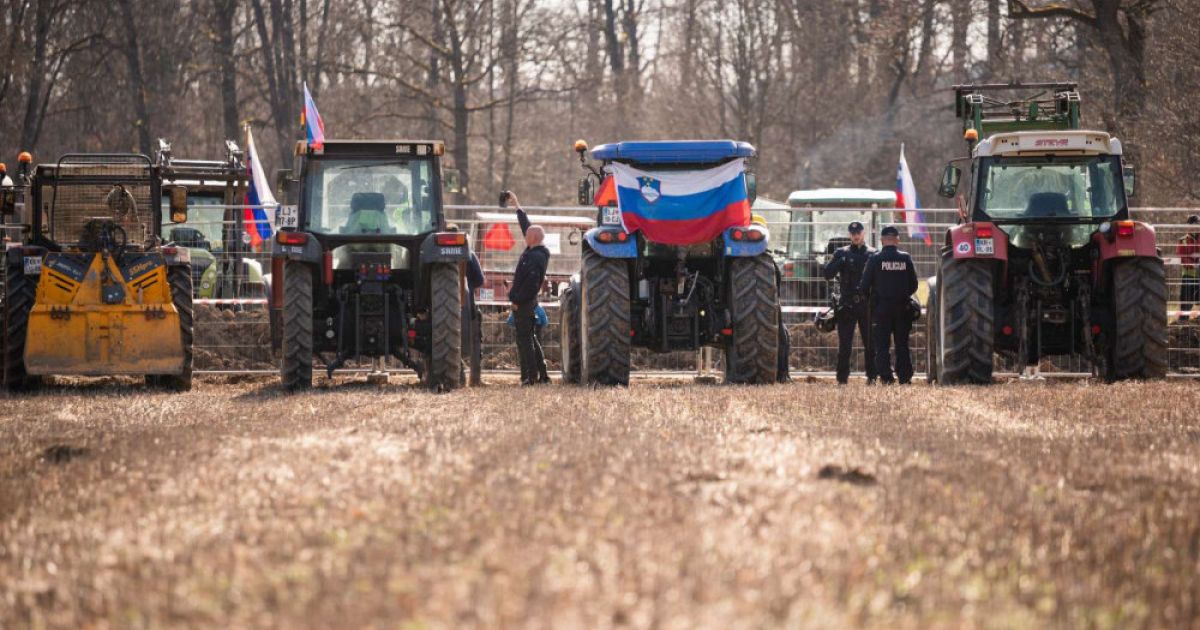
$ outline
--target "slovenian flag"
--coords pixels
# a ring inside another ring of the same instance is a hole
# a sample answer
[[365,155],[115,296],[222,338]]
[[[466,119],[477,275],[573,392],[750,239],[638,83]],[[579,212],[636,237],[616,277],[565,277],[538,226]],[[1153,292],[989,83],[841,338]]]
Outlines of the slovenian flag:
[[309,90],[306,83],[303,85],[304,95],[304,107],[301,113],[301,124],[305,129],[307,144],[314,149],[323,150],[324,136],[324,124]]
[[749,225],[751,217],[744,171],[744,160],[738,159],[708,170],[650,173],[622,163],[609,164],[617,190],[617,203],[627,232],[640,230],[648,240],[669,245],[686,245],[710,241],[727,228]]
[[268,242],[272,235],[273,229],[271,218],[277,203],[269,187],[265,171],[259,158],[250,128],[247,126],[247,158],[248,185],[245,197],[244,218],[245,229],[250,239],[251,246],[256,250],[261,251],[264,242]]
[[922,238],[926,245],[933,245],[925,225],[924,217],[918,210],[920,206],[913,179],[904,154],[904,146],[902,143],[897,175],[896,192],[896,208],[906,210],[902,213],[904,221],[908,226],[910,238]]

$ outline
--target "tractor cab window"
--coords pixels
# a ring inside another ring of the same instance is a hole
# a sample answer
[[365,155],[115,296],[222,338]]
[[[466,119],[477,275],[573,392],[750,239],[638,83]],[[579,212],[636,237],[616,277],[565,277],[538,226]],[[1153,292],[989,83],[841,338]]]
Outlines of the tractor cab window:
[[1110,218],[1126,206],[1122,182],[1122,170],[1117,156],[1039,156],[1011,158],[994,157],[981,159],[977,207],[991,219],[1000,220],[1079,219]]
[[222,237],[225,213],[224,192],[188,192],[188,219],[186,223],[170,223],[168,209],[169,199],[167,195],[163,195],[162,203],[164,219],[161,236],[165,242],[173,242],[181,246],[200,248],[213,251],[222,249]]
[[431,160],[405,159],[381,158],[377,160],[314,160],[309,167],[306,213],[307,228],[315,232],[336,235],[416,235],[435,230],[434,199],[431,184]]

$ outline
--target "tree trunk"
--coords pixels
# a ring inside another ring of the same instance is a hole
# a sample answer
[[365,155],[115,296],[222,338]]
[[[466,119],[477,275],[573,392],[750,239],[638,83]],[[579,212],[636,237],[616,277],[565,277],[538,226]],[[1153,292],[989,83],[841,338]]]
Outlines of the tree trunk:
[[153,149],[146,95],[146,88],[140,56],[140,49],[138,28],[135,22],[130,0],[118,0],[117,4],[120,12],[125,41],[120,45],[126,59],[131,87],[134,112],[136,117],[135,126],[137,132],[139,151],[145,155],[151,155]]
[[52,17],[50,0],[35,0],[34,46],[32,63],[29,69],[29,87],[27,92],[19,149],[32,151],[36,148],[41,128],[42,121],[41,117],[43,109],[41,105],[43,91],[47,89],[45,85],[47,66],[47,49]]
[[234,24],[238,0],[214,0],[213,5],[214,14],[213,19],[215,33],[214,50],[220,74],[223,128],[225,139],[239,139],[240,131],[236,83],[237,67]]

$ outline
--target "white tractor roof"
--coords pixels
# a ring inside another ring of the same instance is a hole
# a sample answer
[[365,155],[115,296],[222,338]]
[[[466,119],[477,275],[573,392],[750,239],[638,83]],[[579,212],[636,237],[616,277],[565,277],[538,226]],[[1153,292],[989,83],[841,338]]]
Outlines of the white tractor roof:
[[974,151],[976,157],[983,157],[1003,155],[1055,155],[1059,154],[1072,155],[1122,155],[1122,146],[1120,141],[1105,132],[1082,130],[1062,130],[1058,131],[1029,131],[997,133],[976,144]]
[[857,188],[824,188],[812,190],[800,190],[792,192],[788,198],[788,204],[793,207],[804,206],[819,207],[869,207],[873,205],[879,205],[885,207],[894,207],[896,201],[895,192],[888,190],[877,190]]

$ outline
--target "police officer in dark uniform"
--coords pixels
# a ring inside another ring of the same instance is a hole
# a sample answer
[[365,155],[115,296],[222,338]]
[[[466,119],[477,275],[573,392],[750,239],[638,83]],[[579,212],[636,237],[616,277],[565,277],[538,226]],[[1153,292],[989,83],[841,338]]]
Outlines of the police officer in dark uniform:
[[860,294],[869,296],[870,302],[872,326],[871,332],[875,349],[875,366],[884,385],[894,383],[889,348],[890,343],[894,337],[896,352],[896,375],[901,385],[910,384],[913,373],[909,344],[909,334],[912,328],[913,318],[910,308],[910,298],[917,291],[918,281],[912,257],[906,252],[899,250],[899,230],[893,226],[886,226],[881,232],[882,249],[870,257],[865,268],[859,289]]
[[850,364],[855,328],[858,328],[863,346],[865,367],[868,384],[873,384],[876,378],[876,371],[873,358],[874,353],[869,340],[870,323],[866,295],[859,292],[859,287],[867,261],[877,251],[866,244],[863,224],[855,220],[847,227],[851,244],[835,250],[832,258],[823,271],[826,280],[831,280],[836,276],[839,280],[841,300],[837,315],[837,328],[839,341],[836,373],[838,384],[847,384],[850,371]]

